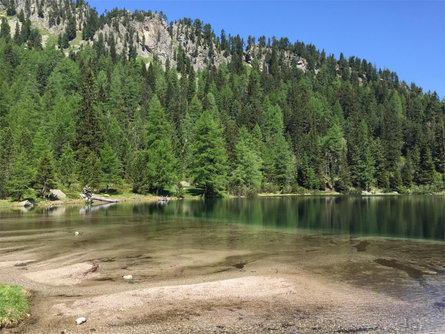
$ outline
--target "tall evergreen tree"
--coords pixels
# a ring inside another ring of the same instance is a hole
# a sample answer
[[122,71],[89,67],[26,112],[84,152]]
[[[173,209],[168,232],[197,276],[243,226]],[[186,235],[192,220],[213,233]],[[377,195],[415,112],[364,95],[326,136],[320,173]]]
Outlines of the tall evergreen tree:
[[12,166],[10,171],[9,178],[7,182],[7,189],[10,196],[15,200],[21,201],[25,196],[31,195],[31,185],[33,177],[33,172],[29,165],[29,161],[27,153],[25,151],[21,151]]
[[0,38],[4,38],[7,42],[9,42],[11,38],[10,31],[10,27],[8,22],[6,18],[4,17],[3,16],[1,20],[0,33]]
[[111,184],[115,184],[119,183],[120,179],[119,174],[119,161],[111,146],[106,141],[104,147],[100,153],[100,165],[102,173],[102,180],[106,186],[106,193],[108,193],[110,183]]
[[65,31],[66,38],[70,41],[76,38],[76,20],[74,16],[71,16],[68,21]]
[[43,198],[48,198],[50,191],[50,189],[55,188],[56,183],[55,180],[55,174],[51,156],[49,151],[44,151],[41,158],[36,172],[34,184],[34,188],[38,191],[39,196]]
[[201,115],[195,124],[194,133],[194,138],[192,148],[191,173],[193,177],[193,182],[203,189],[205,198],[217,196],[220,190],[224,189],[226,181],[227,159],[227,154],[225,149],[221,131],[217,122],[212,117],[211,112],[206,110]]
[[234,163],[234,169],[230,178],[232,187],[237,193],[242,194],[252,193],[250,192],[256,191],[260,188],[262,180],[261,164],[261,160],[254,148],[252,139],[246,128],[242,127],[239,132],[238,141],[235,149],[236,155],[236,159]]
[[[97,159],[104,142],[98,114],[96,107],[96,88],[93,74],[91,70],[87,70],[80,85],[80,92],[81,98],[77,114],[76,127],[76,132],[74,140],[74,145],[78,162],[80,163],[80,171],[87,171],[89,167],[85,166],[87,159],[95,163],[95,159],[92,159],[91,154],[94,154]],[[81,179],[85,180],[91,177],[85,175],[80,175]]]
[[75,182],[76,164],[76,160],[74,152],[69,144],[66,144],[58,164],[58,172],[57,174],[60,182],[64,185],[69,187],[73,183]]
[[149,109],[149,117],[147,125],[147,156],[148,160],[146,168],[147,168],[147,182],[149,190],[152,190],[158,193],[166,187],[174,184],[175,176],[176,160],[173,154],[171,139],[171,132],[170,125],[166,119],[164,110],[161,105],[159,100],[156,95],[151,98]]
[[12,163],[14,150],[13,145],[11,138],[13,138],[12,132],[10,127],[6,127],[0,130],[0,198],[5,198],[8,194],[8,188],[7,190],[8,181],[6,181],[10,179],[10,171]]

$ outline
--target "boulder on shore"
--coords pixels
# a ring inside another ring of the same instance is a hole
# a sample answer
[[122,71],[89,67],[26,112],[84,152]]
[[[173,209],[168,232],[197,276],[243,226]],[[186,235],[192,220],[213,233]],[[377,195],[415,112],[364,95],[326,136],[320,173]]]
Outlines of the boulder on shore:
[[50,191],[49,198],[52,200],[61,200],[66,199],[67,196],[61,190],[57,189],[51,189]]
[[33,205],[30,201],[26,200],[23,201],[18,203],[18,206],[21,207],[29,208],[33,207]]

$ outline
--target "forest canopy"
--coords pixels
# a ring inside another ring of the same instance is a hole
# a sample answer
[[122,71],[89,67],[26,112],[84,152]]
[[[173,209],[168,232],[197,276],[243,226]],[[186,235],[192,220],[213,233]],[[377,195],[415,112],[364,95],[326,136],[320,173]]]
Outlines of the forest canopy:
[[[97,191],[130,187],[135,193],[159,193],[178,190],[181,181],[187,181],[202,189],[206,196],[217,196],[223,192],[242,195],[264,192],[298,192],[304,189],[349,192],[375,189],[401,192],[440,191],[444,188],[445,146],[444,104],[435,93],[425,93],[417,85],[400,82],[393,71],[377,69],[368,61],[354,57],[347,59],[341,54],[339,59],[304,43],[292,44],[286,39],[249,38],[246,44],[239,36],[214,35],[210,25],[184,20],[184,24],[192,25],[196,36],[215,53],[224,53],[228,61],[217,66],[209,60],[208,65],[196,71],[180,46],[175,51],[175,64],[163,63],[155,56],[149,62],[137,56],[130,43],[118,54],[112,41],[99,39],[66,56],[62,44],[76,36],[68,21],[66,35],[59,37],[59,43],[43,47],[40,33],[24,18],[20,31],[14,35],[3,17],[0,32],[0,198],[22,199],[31,196],[47,196],[51,187],[76,190],[88,185]],[[94,12],[82,29],[83,39],[90,40],[101,24],[120,14],[118,10],[109,12],[109,19]],[[144,17],[153,13],[135,12],[133,18]],[[249,49],[253,58],[246,62],[246,53]],[[299,59],[304,59],[305,69],[301,68]],[[288,61],[289,53],[299,56]]]

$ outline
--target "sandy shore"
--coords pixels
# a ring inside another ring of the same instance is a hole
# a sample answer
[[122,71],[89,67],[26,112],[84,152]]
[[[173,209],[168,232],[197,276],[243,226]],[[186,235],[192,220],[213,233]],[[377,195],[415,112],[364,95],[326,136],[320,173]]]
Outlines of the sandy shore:
[[[92,216],[61,210],[62,216],[51,214],[29,216],[27,221],[0,232],[0,282],[21,285],[32,291],[31,316],[15,329],[3,329],[1,333],[152,333],[426,333],[441,332],[445,323],[445,298],[443,291],[444,243],[378,238],[356,238],[320,234],[290,233],[284,231],[220,223],[214,224],[198,220],[173,220],[165,216],[146,224],[146,215],[110,215],[105,211]],[[80,316],[88,320],[79,326],[74,322]],[[130,280],[123,279],[130,274],[134,277]]]
[[[252,265],[249,271],[245,268],[203,276],[152,281],[135,276],[134,280],[126,280],[110,273],[105,263],[92,272],[94,264],[90,262],[63,264],[51,261],[43,265],[30,262],[0,261],[0,279],[30,287],[35,292],[32,304],[32,316],[17,328],[5,330],[5,333],[121,333],[316,333],[340,333],[363,332],[384,333],[401,331],[412,332],[407,323],[414,312],[412,305],[379,293],[364,290],[300,270],[292,269],[268,262]],[[87,322],[81,325],[75,325],[75,319],[82,316],[87,318]],[[218,259],[218,253],[211,258]]]

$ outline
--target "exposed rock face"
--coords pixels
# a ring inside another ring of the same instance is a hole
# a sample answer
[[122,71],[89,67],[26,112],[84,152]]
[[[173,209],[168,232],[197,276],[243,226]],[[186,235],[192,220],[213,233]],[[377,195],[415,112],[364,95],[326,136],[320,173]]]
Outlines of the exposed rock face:
[[[117,15],[113,15],[95,31],[93,38],[94,42],[103,39],[105,48],[110,48],[109,39],[114,37],[116,52],[120,54],[127,51],[131,45],[138,56],[145,59],[148,64],[156,56],[164,66],[168,60],[171,66],[176,66],[178,52],[182,52],[185,58],[189,60],[195,71],[211,65],[219,66],[231,62],[232,58],[229,52],[219,49],[214,38],[206,38],[204,31],[185,21],[173,22],[169,25],[164,16],[148,12],[138,15],[123,10]],[[87,24],[92,9],[84,2],[65,2],[58,0],[47,0],[43,2],[36,0],[16,0],[15,8],[18,14],[22,9],[25,14],[42,33],[42,40],[44,45],[52,34],[58,36],[64,33],[70,16],[75,18],[78,37],[82,35],[82,30]],[[248,65],[252,65],[253,58],[257,58],[261,70],[271,49],[252,44],[243,54],[242,61]],[[292,52],[281,50],[279,56],[282,63],[289,64],[293,63],[304,72],[308,69],[306,60]],[[91,45],[93,41],[83,40],[76,38],[76,42],[70,45],[75,52],[84,45]],[[9,21],[13,32],[18,19],[10,16]],[[0,10],[5,10],[7,6],[7,0],[0,0]]]

